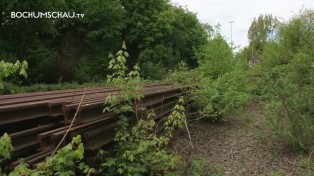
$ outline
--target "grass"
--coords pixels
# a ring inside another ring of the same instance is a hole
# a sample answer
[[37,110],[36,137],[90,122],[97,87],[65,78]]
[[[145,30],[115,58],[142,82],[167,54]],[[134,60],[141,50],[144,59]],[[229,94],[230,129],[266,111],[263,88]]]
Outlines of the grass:
[[11,83],[5,83],[5,89],[1,90],[0,91],[0,95],[8,94],[25,93],[33,92],[50,91],[55,90],[74,89],[90,87],[97,87],[106,85],[106,83],[105,82],[89,83],[79,84],[75,82],[71,83],[67,83],[55,84],[36,84],[29,86],[19,86],[15,84]]
[[191,176],[202,176],[203,174],[206,163],[206,160],[204,158],[200,157],[196,157],[192,159],[190,169]]

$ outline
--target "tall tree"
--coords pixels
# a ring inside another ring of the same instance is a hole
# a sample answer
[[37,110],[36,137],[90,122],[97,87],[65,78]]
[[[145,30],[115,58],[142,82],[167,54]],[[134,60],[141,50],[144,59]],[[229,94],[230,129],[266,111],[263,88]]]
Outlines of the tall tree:
[[174,7],[175,11],[176,19],[174,23],[174,28],[172,36],[172,43],[174,48],[180,51],[181,59],[186,61],[189,67],[195,68],[198,64],[197,63],[196,54],[195,50],[197,50],[208,42],[209,36],[210,38],[208,31],[212,30],[211,26],[207,24],[202,24],[197,17],[195,13],[191,12],[186,9],[182,7]]
[[57,20],[42,18],[33,19],[31,18],[11,18],[11,12],[31,12],[36,11],[40,12],[57,11],[63,6],[63,2],[59,0],[53,2],[49,1],[30,0],[22,1],[14,1],[4,0],[0,1],[1,13],[2,13],[0,31],[0,59],[13,62],[19,59],[23,59],[27,60],[30,66],[29,73],[29,81],[37,81],[45,79],[48,82],[52,75],[53,66],[53,58],[55,58],[57,54],[57,47],[53,46],[56,38],[57,32],[55,25]]
[[125,14],[126,12],[120,1],[121,0],[88,0],[81,3],[82,8],[85,15],[79,27],[83,32],[83,38],[84,50],[82,56],[77,65],[75,71],[75,79],[81,82],[94,80],[97,81],[106,78],[107,70],[109,62],[108,55],[111,53],[115,53],[120,47],[123,41],[122,36],[122,30],[125,26],[126,17]]
[[207,44],[200,48],[200,49],[197,53],[199,66],[198,69],[203,75],[204,77],[212,79],[217,79],[218,77],[223,75],[231,71],[235,68],[235,60],[233,57],[232,49],[229,46],[225,39],[219,34],[215,36],[214,36]]
[[291,19],[286,25],[282,25],[280,28],[280,42],[286,47],[294,54],[301,51],[314,54],[314,49],[313,51],[314,45],[314,10],[305,10],[300,12],[300,14]]
[[[76,80],[80,82],[105,79],[107,73],[108,55],[117,51],[122,42],[126,42],[130,56],[128,67],[139,62],[148,76],[156,76],[156,70],[160,70],[160,75],[164,75],[170,69],[174,68],[181,60],[185,60],[191,68],[197,66],[195,51],[209,40],[205,25],[201,24],[195,14],[182,7],[173,6],[169,0],[68,0],[60,0],[43,2],[38,0],[26,0],[22,2],[3,0],[0,4],[3,10],[0,16],[0,59],[13,62],[20,58],[28,61],[30,66],[28,82],[42,82],[51,83]],[[84,14],[84,18],[76,19],[49,19],[45,18],[39,19],[10,18],[10,11],[33,12],[31,11],[46,12],[56,11],[63,12],[74,12]]]
[[261,15],[256,19],[255,17],[248,31],[248,37],[251,48],[252,46],[260,55],[263,51],[263,49],[266,43],[276,38],[276,33],[278,32],[279,22],[277,18],[272,16],[271,14],[267,15]]
[[126,11],[126,15],[127,19],[125,23],[125,27],[123,31],[123,36],[129,49],[130,55],[130,61],[134,64],[139,56],[141,50],[154,46],[161,43],[163,39],[166,39],[169,35],[172,29],[171,23],[175,20],[174,17],[173,12],[169,10],[168,0],[122,0],[122,5]]

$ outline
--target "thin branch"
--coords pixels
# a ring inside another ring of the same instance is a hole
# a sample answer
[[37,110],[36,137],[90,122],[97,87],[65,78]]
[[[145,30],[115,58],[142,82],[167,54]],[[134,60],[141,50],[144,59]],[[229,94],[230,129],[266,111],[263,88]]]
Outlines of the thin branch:
[[205,118],[205,116],[204,116],[194,119],[189,120],[188,122],[191,122],[199,120]]
[[67,135],[71,129],[77,116],[83,101],[86,94],[86,92],[87,88],[85,88],[84,92],[81,99],[75,114],[68,129],[59,143],[55,149],[52,153],[51,156],[53,156],[57,151],[65,139]]
[[308,160],[308,172],[310,176],[311,174],[311,158],[313,153],[313,149],[310,153]]
[[192,143],[190,132],[188,128],[187,121],[185,117],[185,126],[187,130],[189,138],[190,143],[192,148],[194,148],[193,144]]

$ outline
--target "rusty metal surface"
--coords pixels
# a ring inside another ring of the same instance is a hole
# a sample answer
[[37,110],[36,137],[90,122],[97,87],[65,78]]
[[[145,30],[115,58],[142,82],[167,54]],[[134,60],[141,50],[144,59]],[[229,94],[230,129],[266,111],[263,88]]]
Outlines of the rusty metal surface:
[[[84,92],[84,89],[73,89],[69,90],[63,90],[53,91],[0,96],[0,135],[9,130],[15,151],[13,152],[14,160],[21,156],[25,158],[25,161],[31,165],[35,164],[41,161],[53,151],[65,133],[78,108],[80,99]],[[103,113],[105,96],[118,93],[115,88],[109,86],[105,87],[89,88],[86,93],[84,100],[78,112],[78,116],[65,141],[65,144],[69,143],[74,136],[81,135],[85,146],[85,150],[92,151],[105,146],[113,141],[115,129],[118,125],[117,121],[118,119],[116,115],[112,113]],[[158,123],[158,130],[162,129],[162,125],[174,106],[178,97],[181,93],[181,89],[175,86],[159,84],[147,84],[143,91],[144,97],[142,102],[133,103],[137,114],[142,114],[139,116],[144,116],[151,112],[155,112]],[[130,125],[136,123],[135,114],[130,114]],[[17,165],[13,160],[11,166]],[[22,124],[27,124],[24,128]]]

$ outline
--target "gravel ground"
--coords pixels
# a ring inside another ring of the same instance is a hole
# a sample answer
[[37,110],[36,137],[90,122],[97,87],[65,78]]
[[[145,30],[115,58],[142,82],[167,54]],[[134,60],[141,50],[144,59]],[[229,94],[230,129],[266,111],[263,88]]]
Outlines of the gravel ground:
[[281,145],[269,139],[258,137],[258,129],[263,118],[260,111],[259,105],[255,104],[248,107],[242,115],[231,116],[227,122],[223,123],[197,122],[189,124],[189,130],[191,134],[193,149],[191,146],[186,132],[181,132],[177,134],[173,142],[172,146],[177,153],[183,158],[185,175],[191,175],[191,161],[194,160],[200,161],[201,160],[205,161],[204,163],[202,175],[230,176],[228,175],[241,176],[266,175],[280,171],[289,176],[289,175],[293,176],[302,175],[300,167],[298,167],[299,156],[290,152],[284,150]]

